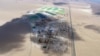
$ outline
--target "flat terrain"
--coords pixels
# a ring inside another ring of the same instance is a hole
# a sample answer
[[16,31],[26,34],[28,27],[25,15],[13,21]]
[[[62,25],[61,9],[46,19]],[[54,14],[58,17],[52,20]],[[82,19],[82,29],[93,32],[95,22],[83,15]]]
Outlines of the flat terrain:
[[[30,10],[35,9],[42,6],[46,4],[47,3],[40,3],[42,4],[38,3],[39,4],[34,3],[30,3],[22,2],[24,3],[18,2],[14,2],[8,3],[4,1],[0,1],[0,56],[47,56],[47,54],[43,53],[43,49],[42,51],[41,48],[36,44],[32,42],[31,43],[30,36],[31,38],[30,28],[28,24],[24,22],[16,22],[16,18],[19,18],[20,17],[25,13]],[[100,16],[98,15],[93,15],[90,8],[81,8],[83,7],[85,6],[80,5],[79,8],[78,5],[76,7],[74,6],[71,7],[71,14],[73,27],[75,30],[75,46],[76,56],[99,56],[100,54],[100,43],[99,45],[100,41]],[[70,44],[69,44],[68,51],[67,53],[62,56],[70,56],[72,55],[72,51],[71,47],[72,48]],[[72,42],[69,39],[69,43]],[[70,23],[69,21],[69,17],[68,20],[69,24]],[[66,8],[68,7],[65,4]],[[48,2],[47,4],[49,4]],[[80,6],[83,6],[81,7]]]
[[100,40],[99,42],[100,38],[100,16],[94,15],[88,12],[77,9],[72,8],[72,16],[73,20],[72,18],[73,26],[76,30],[76,31],[82,40],[83,41],[75,41],[76,55],[79,56],[99,56],[100,54],[100,48],[99,50],[100,44],[99,46]]

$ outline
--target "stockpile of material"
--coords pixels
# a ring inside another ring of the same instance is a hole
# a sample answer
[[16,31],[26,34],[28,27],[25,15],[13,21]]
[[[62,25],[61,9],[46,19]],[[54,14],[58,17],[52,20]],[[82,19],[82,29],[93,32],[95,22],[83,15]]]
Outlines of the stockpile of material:
[[61,20],[64,18],[59,18],[59,19],[52,16],[63,15],[65,14],[63,9],[55,7],[51,8],[53,7],[44,7],[40,9],[38,9],[38,13],[28,14],[24,16],[27,20],[28,18],[28,21],[30,24],[32,28],[33,37],[30,39],[35,43],[40,44],[43,51],[46,53],[61,54],[65,53],[67,50],[67,43],[66,36],[67,38],[66,33],[68,33],[68,29],[67,28],[69,27],[66,21],[67,20]]
[[40,24],[33,27],[33,32],[34,38],[33,36],[32,41],[41,45],[41,48],[45,51],[43,52],[53,53],[60,54],[58,53],[63,53],[67,51],[67,46],[66,33],[68,33],[68,28],[67,30],[68,27],[67,22],[63,21],[63,22],[57,19],[55,20],[54,18],[54,21],[52,17],[51,20],[49,17],[49,21],[45,19],[45,22],[41,21],[41,22],[42,23],[38,22],[35,24]]

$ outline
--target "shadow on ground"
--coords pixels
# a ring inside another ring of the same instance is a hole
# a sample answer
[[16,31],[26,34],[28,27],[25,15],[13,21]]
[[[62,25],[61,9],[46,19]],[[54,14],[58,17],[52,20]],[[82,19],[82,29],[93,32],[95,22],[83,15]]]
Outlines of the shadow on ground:
[[100,33],[100,26],[92,25],[85,25],[87,26],[83,26],[86,28],[94,31],[98,33]]
[[[29,17],[27,16],[23,16],[20,18],[16,18],[14,19],[10,22],[5,23],[4,25],[0,26],[0,54],[3,54],[8,52],[12,50],[18,49],[18,48],[22,47],[25,40],[25,34],[30,33],[30,30],[33,30],[29,27],[31,26],[26,22]],[[71,28],[67,22],[60,23],[56,21],[56,22],[53,23],[51,27],[52,27],[52,26],[57,28],[60,29],[56,32],[58,37],[56,38],[52,38],[48,39],[49,36],[50,38],[50,35],[46,33],[46,35],[47,39],[45,40],[42,39],[38,41],[42,43],[40,43],[33,41],[38,39],[33,38],[35,37],[31,38],[31,40],[32,42],[42,45],[41,48],[45,54],[49,54],[51,55],[55,54],[56,56],[60,56],[64,54],[62,53],[66,53],[68,51],[68,47],[72,47],[69,45],[72,44],[68,42],[68,40],[72,41],[73,40],[72,35],[70,29],[71,31]],[[74,40],[77,41],[82,40],[79,36],[75,31],[73,28],[74,38],[75,36]],[[24,20],[22,19],[26,19],[26,21]],[[50,21],[52,20],[48,20],[46,21]],[[46,24],[45,22],[44,24]],[[65,38],[62,38],[63,37]]]
[[[50,56],[54,55],[58,56],[62,56],[65,52],[66,54],[69,49],[67,48],[72,46],[70,45],[73,44],[68,41],[73,41],[73,39],[76,41],[80,41],[84,40],[82,39],[81,38],[77,33],[75,30],[76,29],[72,29],[71,31],[71,28],[67,22],[53,22],[55,23],[51,24],[51,27],[60,29],[56,31],[58,32],[55,32],[53,33],[56,34],[57,33],[57,37],[55,38],[51,38],[54,36],[49,35],[51,34],[46,34],[46,36],[47,38],[44,38],[44,39],[40,37],[41,38],[37,37],[39,38],[32,37],[34,38],[31,38],[31,41],[40,45],[41,45],[41,49],[43,50],[45,54],[49,54]],[[50,36],[52,37],[49,39],[48,39]],[[71,36],[74,35],[74,37]],[[74,31],[72,31],[72,30],[73,30]],[[73,32],[73,35],[72,33]]]
[[62,2],[55,2],[52,4],[57,5],[65,5],[69,3],[64,2],[66,3]]
[[28,23],[22,21],[21,18],[16,18],[14,19],[10,22],[5,23],[4,25],[0,26],[0,54],[3,54],[15,49],[22,47],[24,45],[22,44],[25,40],[25,34],[29,33],[30,31],[30,25],[29,27]]

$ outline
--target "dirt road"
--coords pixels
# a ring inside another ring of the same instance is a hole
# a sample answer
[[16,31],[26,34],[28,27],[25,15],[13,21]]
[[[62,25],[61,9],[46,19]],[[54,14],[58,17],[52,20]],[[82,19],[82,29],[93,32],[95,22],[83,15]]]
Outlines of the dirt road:
[[[13,23],[14,19],[16,21],[15,17],[19,17],[25,13],[26,13],[26,11],[34,9],[39,7],[43,5],[38,4],[40,5],[36,5],[28,3],[27,4],[25,3],[21,4],[23,3],[14,3],[13,5],[13,3],[9,5],[9,4],[0,3],[3,5],[0,5],[0,56],[47,56],[47,54],[44,54],[40,47],[36,44],[31,42],[30,39],[30,27],[26,24],[28,23],[23,23],[21,22],[17,23]],[[71,14],[72,18],[73,28],[75,28],[75,33],[78,33],[74,35],[76,36],[75,39],[75,44],[76,56],[99,56],[100,54],[100,50],[99,46],[100,47],[99,43],[100,43],[100,16],[94,15],[90,12],[86,12],[91,9],[83,9],[75,8],[75,7],[73,8],[72,6],[71,10]],[[66,56],[71,56],[72,53],[71,48],[72,48],[70,44],[69,45],[68,50],[69,51],[65,54],[64,55],[64,56],[68,55]],[[72,40],[69,40],[69,44],[70,43],[71,43],[70,41]],[[44,6],[44,3],[43,4]]]

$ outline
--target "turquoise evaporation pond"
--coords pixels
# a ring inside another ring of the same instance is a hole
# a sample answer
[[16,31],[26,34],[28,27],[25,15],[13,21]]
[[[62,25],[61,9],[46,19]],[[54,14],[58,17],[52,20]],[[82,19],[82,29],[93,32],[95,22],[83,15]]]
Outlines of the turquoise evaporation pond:
[[46,19],[48,17],[40,13],[35,13],[37,14],[31,15],[28,17],[32,23],[33,22],[43,19]]

